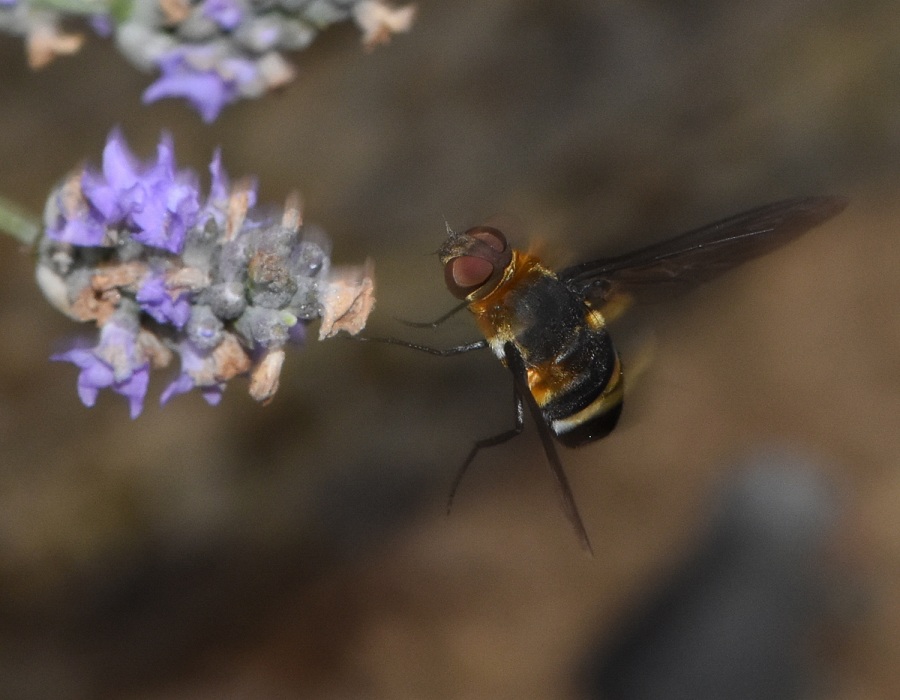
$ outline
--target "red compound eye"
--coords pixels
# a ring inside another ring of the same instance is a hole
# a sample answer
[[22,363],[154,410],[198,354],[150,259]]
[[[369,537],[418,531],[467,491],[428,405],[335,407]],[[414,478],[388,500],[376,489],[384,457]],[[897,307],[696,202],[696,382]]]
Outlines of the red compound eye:
[[477,292],[482,296],[490,292],[496,285],[513,256],[501,231],[485,226],[470,229],[463,234],[454,234],[445,243],[440,252],[444,267],[445,283],[451,293],[458,298],[465,299]]
[[478,227],[470,230],[465,234],[482,241],[488,245],[496,251],[501,253],[505,251],[508,245],[505,237],[501,231],[490,227]]
[[450,292],[459,298],[463,298],[471,292],[484,284],[493,275],[494,267],[492,263],[485,259],[472,256],[463,256],[454,259],[445,266],[445,281]]

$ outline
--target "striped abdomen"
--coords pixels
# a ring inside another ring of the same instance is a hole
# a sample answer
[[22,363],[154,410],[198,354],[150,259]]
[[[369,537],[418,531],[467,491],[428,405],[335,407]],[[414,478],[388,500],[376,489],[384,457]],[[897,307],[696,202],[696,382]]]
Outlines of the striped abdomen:
[[606,436],[615,427],[622,409],[623,387],[621,364],[602,319],[597,312],[586,310],[580,324],[574,328],[554,358],[531,366],[527,369],[529,386],[546,422],[559,440],[568,447],[576,447]]

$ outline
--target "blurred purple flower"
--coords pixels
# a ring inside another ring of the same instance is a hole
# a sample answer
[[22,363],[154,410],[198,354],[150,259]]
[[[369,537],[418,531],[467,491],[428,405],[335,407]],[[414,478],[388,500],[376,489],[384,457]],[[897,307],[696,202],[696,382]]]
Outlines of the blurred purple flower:
[[[368,49],[388,41],[394,33],[409,31],[415,15],[414,5],[396,6],[389,0],[127,0],[123,2],[77,1],[0,0],[0,32],[26,38],[29,63],[34,69],[45,66],[58,56],[76,53],[85,41],[83,35],[63,29],[76,20],[87,23],[97,35],[114,38],[116,46],[131,63],[143,70],[156,69],[160,73],[143,94],[145,104],[170,97],[187,99],[207,123],[213,121],[226,105],[245,99],[257,99],[293,80],[296,73],[286,54],[306,49],[328,25],[352,20],[362,32],[363,45]],[[70,230],[65,234],[74,240],[89,240],[84,231]]]
[[[58,207],[62,213],[59,216],[55,227],[48,227],[47,233],[50,238],[61,243],[66,243],[78,246],[95,247],[104,245],[107,229],[105,217],[95,208],[89,207],[73,212],[65,212],[64,205],[60,203]],[[56,198],[59,203],[64,199],[65,194],[61,191]]]
[[160,58],[157,62],[162,74],[144,93],[142,98],[145,103],[151,103],[166,97],[182,97],[191,102],[200,113],[203,120],[208,123],[214,121],[224,106],[239,99],[242,86],[259,80],[258,70],[253,61],[243,58],[219,58],[215,47],[200,46],[196,47],[179,47]]
[[240,4],[234,0],[206,0],[203,4],[203,11],[204,15],[216,22],[223,29],[228,30],[232,30],[238,26],[243,19],[244,13]]
[[109,388],[129,400],[131,418],[137,418],[141,412],[149,381],[149,360],[136,343],[138,324],[130,315],[116,314],[102,327],[99,344],[91,349],[75,347],[66,352],[51,356],[51,360],[71,362],[80,368],[77,386],[79,397],[86,406],[93,407],[100,389]]
[[[111,15],[105,14],[92,14],[88,20],[91,27],[97,35],[106,38],[111,36],[115,28]],[[0,0],[1,4],[4,0]]]
[[158,159],[156,165],[150,168],[141,179],[136,203],[129,219],[141,229],[131,237],[146,245],[161,248],[173,253],[180,253],[183,247],[187,231],[197,223],[200,211],[199,196],[199,184],[195,174],[187,170],[176,173],[172,141],[170,135],[164,134],[158,148]]
[[142,208],[146,199],[141,175],[142,165],[129,149],[119,129],[114,129],[108,138],[103,152],[101,172],[87,168],[81,179],[83,194],[88,203],[101,214],[109,225],[115,225],[123,222],[131,211]]
[[177,253],[182,250],[187,230],[197,223],[200,210],[197,178],[191,171],[175,171],[171,137],[164,135],[158,147],[157,163],[146,166],[140,163],[128,148],[119,130],[113,130],[104,149],[101,172],[86,168],[81,178],[81,192],[86,205],[72,209],[60,206],[62,213],[58,226],[47,231],[53,240],[84,246],[98,246],[104,244],[108,228],[125,224],[136,229],[131,238],[144,244]]
[[135,298],[141,309],[160,323],[171,325],[180,330],[189,320],[191,313],[191,305],[187,294],[179,294],[174,300],[168,291],[163,276],[155,275],[148,278],[138,290]]

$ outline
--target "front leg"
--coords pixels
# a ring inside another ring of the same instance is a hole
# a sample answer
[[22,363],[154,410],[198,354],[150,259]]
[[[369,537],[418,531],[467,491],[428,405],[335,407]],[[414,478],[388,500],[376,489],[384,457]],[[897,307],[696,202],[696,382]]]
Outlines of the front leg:
[[486,348],[489,345],[485,339],[480,340],[469,343],[442,349],[410,342],[391,337],[364,337],[354,336],[352,339],[358,342],[372,342],[396,345],[438,356],[444,357],[448,357]]
[[430,322],[415,322],[397,318],[397,321],[407,326],[417,328],[436,328],[453,316],[464,309],[470,304],[467,300],[452,309],[435,320]]

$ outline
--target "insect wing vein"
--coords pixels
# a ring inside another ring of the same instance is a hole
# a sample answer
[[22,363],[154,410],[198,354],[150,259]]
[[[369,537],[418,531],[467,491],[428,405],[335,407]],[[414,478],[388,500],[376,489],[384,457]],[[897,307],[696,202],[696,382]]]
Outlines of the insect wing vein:
[[620,256],[599,259],[564,269],[559,274],[560,279],[573,289],[591,299],[607,300],[619,294],[628,294],[644,302],[664,299],[710,280],[727,270],[785,244],[841,212],[848,202],[838,197],[813,197],[790,199],[763,206],[687,232],[675,237]]

